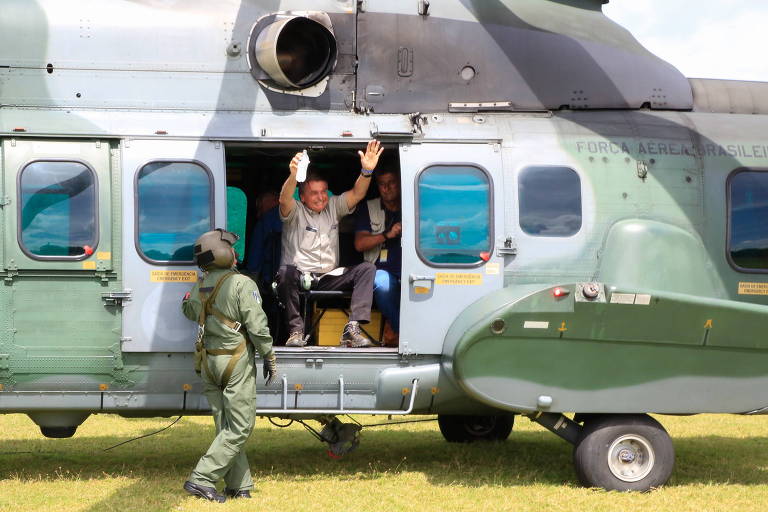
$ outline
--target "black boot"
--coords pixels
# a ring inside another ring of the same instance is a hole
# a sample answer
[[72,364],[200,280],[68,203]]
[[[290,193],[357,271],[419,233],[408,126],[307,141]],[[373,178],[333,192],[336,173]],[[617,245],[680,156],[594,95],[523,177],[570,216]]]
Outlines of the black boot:
[[251,494],[249,489],[234,490],[225,488],[225,494],[229,497],[234,499],[243,498],[248,499],[252,498]]
[[194,496],[203,499],[215,502],[222,503],[226,502],[226,497],[223,495],[218,493],[214,487],[203,486],[186,481],[183,487],[185,491]]

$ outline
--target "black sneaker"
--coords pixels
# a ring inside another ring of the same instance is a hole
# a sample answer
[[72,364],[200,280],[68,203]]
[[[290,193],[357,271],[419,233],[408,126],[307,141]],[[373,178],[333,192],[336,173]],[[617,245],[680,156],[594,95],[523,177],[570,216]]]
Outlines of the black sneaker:
[[350,322],[346,324],[340,340],[340,346],[354,348],[363,348],[372,347],[373,343],[369,338],[362,334],[359,324]]
[[203,486],[186,481],[183,487],[188,493],[196,497],[219,503],[224,503],[227,498],[223,495],[218,493],[215,488],[211,487]]
[[286,347],[304,347],[307,343],[303,332],[292,332],[289,337],[286,343]]

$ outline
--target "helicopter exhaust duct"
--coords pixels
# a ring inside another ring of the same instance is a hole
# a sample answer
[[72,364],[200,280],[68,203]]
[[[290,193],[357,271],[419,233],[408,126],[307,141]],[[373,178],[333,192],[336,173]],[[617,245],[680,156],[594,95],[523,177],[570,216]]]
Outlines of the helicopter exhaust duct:
[[259,20],[253,27],[249,40],[249,62],[253,75],[259,79],[269,78],[277,86],[292,90],[307,88],[317,84],[331,73],[337,61],[337,44],[330,19],[326,13],[318,12],[306,12],[269,15]]

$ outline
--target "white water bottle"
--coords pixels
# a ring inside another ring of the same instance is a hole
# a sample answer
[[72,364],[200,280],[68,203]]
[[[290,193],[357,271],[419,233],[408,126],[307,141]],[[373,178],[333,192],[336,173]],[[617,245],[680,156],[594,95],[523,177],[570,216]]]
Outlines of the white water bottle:
[[305,151],[304,149],[303,154],[298,163],[296,179],[297,182],[304,182],[306,179],[308,166],[310,162],[306,149]]

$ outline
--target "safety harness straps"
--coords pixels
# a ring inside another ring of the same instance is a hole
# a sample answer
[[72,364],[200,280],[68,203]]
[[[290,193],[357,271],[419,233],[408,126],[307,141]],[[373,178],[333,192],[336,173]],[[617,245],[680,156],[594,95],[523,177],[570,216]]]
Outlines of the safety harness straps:
[[[204,343],[200,340],[200,349],[202,353],[202,366],[208,377],[213,383],[217,381],[210,370],[207,359],[207,355],[219,356],[226,355],[231,356],[229,361],[224,371],[221,376],[220,388],[224,389],[228,383],[235,366],[246,350],[247,336],[235,349],[206,349]],[[208,298],[204,292],[200,292],[200,297],[202,306],[198,321],[200,331],[203,332],[205,328],[205,321],[208,315],[212,315],[225,325],[234,330],[239,331],[243,330],[240,322],[233,321],[220,312],[214,305],[217,295],[223,284],[227,279],[235,274],[235,272],[230,272],[221,277]]]
[[209,354],[214,356],[227,355],[231,356],[230,359],[221,376],[220,388],[224,389],[228,383],[236,364],[245,352],[246,350],[246,341],[244,340],[234,349],[204,349],[206,353],[203,358],[203,365],[207,374],[212,381],[216,382],[211,373],[208,367],[207,356]]

